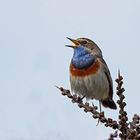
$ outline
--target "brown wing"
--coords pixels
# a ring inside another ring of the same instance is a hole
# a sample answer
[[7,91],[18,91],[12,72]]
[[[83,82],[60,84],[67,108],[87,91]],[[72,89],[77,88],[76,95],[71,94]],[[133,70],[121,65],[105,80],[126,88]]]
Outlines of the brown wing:
[[103,106],[108,107],[112,109],[117,109],[117,107],[114,101],[113,100],[113,84],[110,72],[106,63],[103,58],[100,58],[101,63],[102,61],[103,70],[107,78],[109,86],[109,96],[105,99],[101,101],[103,105]]
[[102,58],[100,58],[101,64],[102,62],[103,70],[107,78],[109,85],[109,98],[112,99],[113,95],[113,84],[110,72],[106,63],[104,59]]

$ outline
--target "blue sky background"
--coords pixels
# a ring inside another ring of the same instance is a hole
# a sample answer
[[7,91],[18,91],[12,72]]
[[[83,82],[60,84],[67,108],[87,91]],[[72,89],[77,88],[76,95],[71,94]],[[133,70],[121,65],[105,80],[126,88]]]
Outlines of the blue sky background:
[[[113,132],[110,128],[105,128],[102,124],[96,127],[97,121],[92,119],[91,115],[85,113],[64,97],[60,95],[58,90],[53,86],[55,85],[62,86],[66,88],[70,88],[69,81],[69,64],[74,50],[65,47],[64,45],[70,43],[66,38],[66,36],[73,38],[87,37],[93,40],[99,45],[103,52],[103,55],[110,69],[113,80],[116,78],[118,69],[120,69],[124,77],[124,84],[126,91],[127,109],[130,119],[134,113],[140,114],[139,103],[140,96],[139,91],[140,54],[139,56],[140,48],[140,0],[119,0],[115,1],[111,0],[87,0],[85,1],[79,0],[13,0],[1,0],[0,3],[0,140],[76,140],[78,139],[83,140],[87,139],[104,140],[108,138],[110,133]],[[103,108],[107,116],[117,119],[118,112]],[[113,99],[117,100],[117,96],[115,94]],[[114,81],[114,92],[115,90],[115,83]],[[98,105],[98,101],[94,103]]]

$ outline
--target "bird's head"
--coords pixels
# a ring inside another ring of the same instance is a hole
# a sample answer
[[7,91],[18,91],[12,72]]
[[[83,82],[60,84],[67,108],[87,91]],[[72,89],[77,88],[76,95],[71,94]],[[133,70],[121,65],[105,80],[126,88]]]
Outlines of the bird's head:
[[80,47],[81,48],[82,47],[86,50],[90,52],[90,50],[93,50],[94,42],[86,38],[70,39],[72,38],[67,37],[67,39],[68,39],[74,44],[72,45],[65,45],[68,47],[72,47],[70,48],[76,49]]
[[68,37],[66,38],[68,39],[74,44],[72,45],[67,45],[65,46],[70,47],[74,49],[75,51],[80,49],[81,50],[85,51],[92,54],[97,56],[101,56],[102,58],[102,53],[100,49],[97,45],[96,43],[91,40],[87,38],[82,38],[72,39]]
[[74,44],[72,45],[67,45],[65,46],[70,47],[74,49],[74,54],[72,60],[72,64],[73,64],[78,68],[84,68],[88,66],[94,62],[95,60],[95,59],[97,52],[95,52],[101,50],[97,48],[99,47],[91,40],[86,38],[84,38],[72,39],[67,37],[67,39],[68,39]]

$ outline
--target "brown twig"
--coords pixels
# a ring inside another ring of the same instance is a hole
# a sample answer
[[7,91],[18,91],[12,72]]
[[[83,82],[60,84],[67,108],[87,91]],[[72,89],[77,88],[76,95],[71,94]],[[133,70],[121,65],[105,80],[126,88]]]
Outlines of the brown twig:
[[117,121],[114,120],[110,118],[106,118],[104,114],[104,112],[99,112],[97,111],[98,107],[93,105],[93,103],[91,107],[90,104],[86,102],[87,103],[83,103],[83,99],[82,101],[80,97],[76,95],[72,95],[69,90],[65,89],[61,87],[59,87],[55,86],[62,92],[60,93],[64,96],[66,96],[71,99],[73,103],[77,103],[79,108],[83,108],[85,112],[89,112],[91,113],[93,118],[95,119],[99,119],[101,121],[99,122],[105,123],[103,124],[107,127],[110,127],[114,129],[117,129],[118,128],[118,124]]
[[130,128],[128,130],[128,134],[127,139],[130,140],[140,140],[140,116],[139,116],[136,114],[134,114],[134,115],[131,122],[129,124]]
[[118,95],[119,99],[118,98],[117,102],[119,106],[119,128],[120,132],[119,136],[121,139],[122,140],[126,140],[127,136],[128,123],[127,122],[128,120],[127,113],[124,109],[124,108],[126,105],[125,101],[124,103],[125,95],[124,97],[123,92],[126,90],[122,87],[123,83],[123,78],[120,74],[120,70],[118,73],[118,78],[116,79],[117,85],[116,91],[117,90],[116,94]]
[[114,134],[110,134],[110,136],[108,140],[113,140],[118,137],[118,133],[121,140],[140,140],[140,116],[136,114],[135,113],[133,117],[131,122],[130,120],[128,124],[128,120],[127,113],[125,110],[126,102],[124,101],[125,97],[123,93],[124,93],[125,89],[121,86],[123,86],[123,78],[120,74],[120,70],[118,73],[118,77],[116,80],[117,86],[116,91],[117,89],[116,94],[117,94],[119,98],[117,101],[117,102],[119,106],[119,116],[118,114],[119,121],[114,120],[111,118],[106,118],[104,112],[99,112],[97,111],[98,107],[93,105],[91,106],[88,102],[84,103],[82,99],[78,96],[76,95],[72,95],[69,90],[65,89],[62,87],[58,87],[56,86],[61,92],[62,95],[67,97],[72,100],[73,103],[77,103],[79,108],[83,108],[85,112],[89,112],[91,113],[93,118],[96,119],[97,119],[101,122],[107,127],[109,127],[113,129],[117,129]]
[[110,140],[115,140],[113,139],[118,137],[118,131],[116,131],[112,134],[109,135],[111,136],[107,139]]

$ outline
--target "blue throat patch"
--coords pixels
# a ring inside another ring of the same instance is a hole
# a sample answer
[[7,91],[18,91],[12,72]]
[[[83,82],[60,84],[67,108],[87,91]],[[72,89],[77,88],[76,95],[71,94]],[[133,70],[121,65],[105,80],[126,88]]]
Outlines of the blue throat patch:
[[85,47],[81,46],[74,49],[74,54],[72,59],[72,63],[76,68],[80,69],[84,69],[90,67],[95,61],[95,56],[90,54]]

